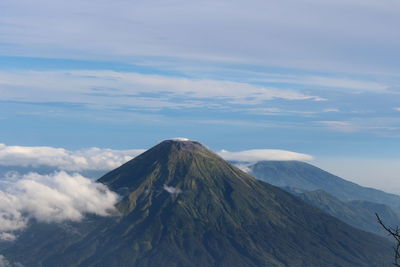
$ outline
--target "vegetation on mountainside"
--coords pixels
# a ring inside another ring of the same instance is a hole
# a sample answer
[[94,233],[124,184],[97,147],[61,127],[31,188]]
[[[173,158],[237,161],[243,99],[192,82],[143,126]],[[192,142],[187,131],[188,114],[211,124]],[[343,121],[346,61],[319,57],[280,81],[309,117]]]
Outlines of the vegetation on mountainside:
[[37,224],[23,233],[13,245],[1,251],[8,259],[30,266],[54,266],[61,262],[66,266],[390,266],[390,243],[385,239],[354,228],[324,213],[281,189],[258,180],[241,171],[196,142],[181,142],[169,140],[163,142],[98,180],[124,196],[118,205],[121,215],[113,218],[101,218],[92,216],[83,222],[69,224],[65,227]]

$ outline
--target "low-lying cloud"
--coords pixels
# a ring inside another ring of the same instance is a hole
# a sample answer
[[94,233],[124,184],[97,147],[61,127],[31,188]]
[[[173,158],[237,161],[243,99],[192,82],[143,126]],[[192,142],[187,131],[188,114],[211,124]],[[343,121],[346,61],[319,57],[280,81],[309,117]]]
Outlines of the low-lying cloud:
[[8,260],[5,256],[0,254],[0,267],[21,267],[25,266],[20,263],[13,263]]
[[182,190],[176,187],[170,186],[168,186],[164,184],[163,189],[169,193],[172,194],[178,194],[182,192]]
[[115,212],[114,206],[118,200],[118,196],[102,184],[93,181],[78,174],[71,175],[63,171],[47,175],[42,175],[35,173],[31,173],[24,175],[20,175],[15,173],[0,180],[0,240],[13,241],[16,237],[14,233],[25,228],[31,219],[41,222],[56,223],[67,221],[79,221],[83,219],[86,214],[95,214],[101,216],[108,216]]
[[[24,146],[8,146],[4,144],[0,144],[0,166],[33,167],[37,167],[46,166],[51,167],[57,170],[71,172],[79,172],[87,170],[93,170],[108,171],[118,167],[128,161],[145,151],[144,149],[118,150],[99,148],[91,148],[72,151],[61,148],[57,148],[45,146],[30,147]],[[310,155],[284,150],[264,149],[249,150],[234,152],[223,150],[217,152],[224,160],[247,162],[253,162],[267,160],[293,160],[308,161],[314,158]],[[188,140],[180,138],[179,140]]]
[[231,152],[226,150],[222,150],[216,153],[226,160],[232,161],[249,162],[253,162],[269,160],[273,160],[288,161],[292,160],[307,161],[313,160],[313,156],[306,154],[283,150],[267,149],[256,149],[252,150],[248,150],[236,152]]
[[110,170],[115,168],[128,161],[144,151],[143,149],[123,150],[117,150],[97,148],[91,148],[74,151],[67,150],[62,148],[58,148],[43,146],[32,147],[24,146],[8,146],[4,144],[0,144],[0,165],[7,166],[15,166],[32,167],[49,166],[60,170],[71,171],[94,170]]

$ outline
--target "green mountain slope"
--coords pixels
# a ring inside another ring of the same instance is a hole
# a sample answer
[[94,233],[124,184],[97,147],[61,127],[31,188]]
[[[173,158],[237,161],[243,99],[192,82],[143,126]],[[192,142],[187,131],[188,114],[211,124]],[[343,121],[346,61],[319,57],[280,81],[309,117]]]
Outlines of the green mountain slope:
[[387,226],[394,227],[400,224],[400,216],[396,213],[387,205],[364,201],[342,201],[322,190],[307,191],[291,188],[283,188],[287,191],[299,197],[305,201],[335,217],[355,227],[387,237],[387,233],[377,221],[375,213],[378,213]]
[[65,266],[391,266],[391,244],[383,238],[361,231],[346,224],[276,187],[257,180],[228,163],[197,142],[166,140],[98,180],[124,196],[117,206],[122,215],[114,218],[101,218],[91,217],[81,223],[69,224],[60,231],[60,226],[35,225],[21,236],[16,243],[0,252],[13,261],[17,261],[29,266],[56,266],[61,263]]
[[261,161],[249,166],[252,175],[257,178],[273,185],[281,187],[288,187],[297,188],[309,191],[321,189],[341,200],[347,201],[356,200],[362,200],[389,205],[395,212],[400,212],[400,196],[394,194],[390,194],[382,191],[371,188],[363,187],[357,184],[348,181],[307,163],[296,161]]

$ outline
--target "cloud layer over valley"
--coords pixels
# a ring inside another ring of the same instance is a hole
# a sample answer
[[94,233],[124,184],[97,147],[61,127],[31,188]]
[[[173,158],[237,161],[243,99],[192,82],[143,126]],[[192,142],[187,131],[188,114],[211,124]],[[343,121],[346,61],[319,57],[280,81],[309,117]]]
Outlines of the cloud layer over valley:
[[0,180],[0,240],[14,240],[16,237],[15,232],[24,229],[28,224],[31,219],[41,222],[48,222],[46,223],[69,221],[81,221],[86,213],[95,214],[101,216],[107,216],[112,214],[114,210],[114,206],[117,202],[118,198],[117,194],[110,191],[103,185],[95,182],[78,174],[71,175],[64,172],[58,172],[48,175],[41,175],[36,173],[32,173],[25,175],[12,174]]

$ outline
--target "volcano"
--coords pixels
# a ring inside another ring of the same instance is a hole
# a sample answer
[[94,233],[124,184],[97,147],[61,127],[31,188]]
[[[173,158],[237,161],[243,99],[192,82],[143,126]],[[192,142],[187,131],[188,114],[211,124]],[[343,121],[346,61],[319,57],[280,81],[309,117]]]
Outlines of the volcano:
[[71,224],[67,226],[36,224],[22,234],[14,244],[0,251],[9,259],[20,262],[28,266],[300,266],[391,266],[391,244],[385,239],[352,227],[325,213],[294,196],[276,187],[256,179],[228,163],[198,142],[180,139],[164,141],[104,176],[98,180],[120,195],[122,200],[116,205],[120,215],[110,218],[90,216],[83,222]]

